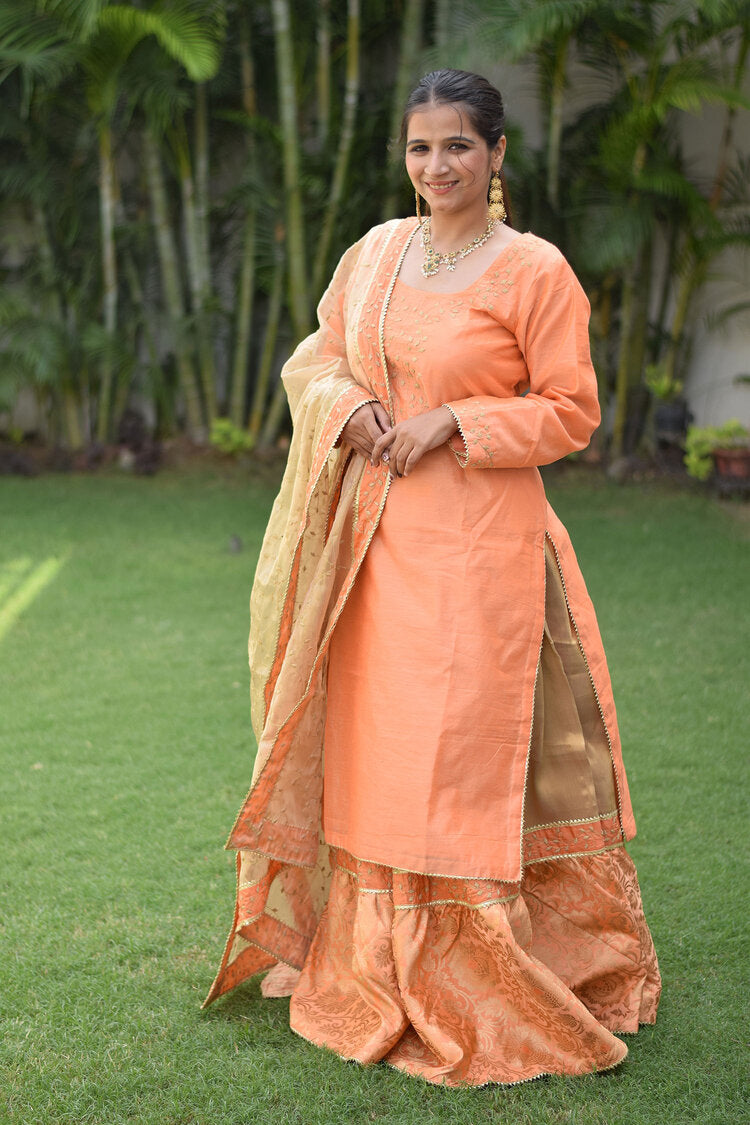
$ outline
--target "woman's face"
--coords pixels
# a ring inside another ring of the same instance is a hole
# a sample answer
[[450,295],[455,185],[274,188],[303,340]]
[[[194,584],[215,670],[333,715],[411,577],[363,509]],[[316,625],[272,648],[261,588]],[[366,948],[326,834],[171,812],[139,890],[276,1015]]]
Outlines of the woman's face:
[[453,215],[466,210],[484,214],[487,206],[487,189],[492,172],[500,170],[505,150],[505,136],[501,137],[495,149],[491,150],[474,128],[467,107],[460,104],[426,104],[413,112],[408,123],[405,163],[407,172],[415,189],[429,204],[433,214]]

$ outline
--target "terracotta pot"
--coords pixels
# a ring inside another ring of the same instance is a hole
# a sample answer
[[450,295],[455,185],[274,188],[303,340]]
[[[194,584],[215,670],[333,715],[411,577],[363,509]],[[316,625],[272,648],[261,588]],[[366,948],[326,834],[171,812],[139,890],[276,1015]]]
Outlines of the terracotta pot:
[[746,448],[737,448],[715,449],[712,454],[717,472],[720,476],[743,479],[750,479],[750,447]]

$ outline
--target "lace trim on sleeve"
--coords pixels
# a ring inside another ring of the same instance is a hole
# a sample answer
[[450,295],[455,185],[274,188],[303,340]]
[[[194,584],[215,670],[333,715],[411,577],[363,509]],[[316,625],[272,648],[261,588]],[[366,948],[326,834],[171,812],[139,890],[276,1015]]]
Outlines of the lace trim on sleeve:
[[459,464],[463,467],[467,466],[469,461],[469,449],[459,416],[453,408],[447,403],[441,404],[449,410],[456,422],[458,430],[458,434],[463,442],[464,448],[463,452],[456,449],[452,443],[452,439],[447,443],[456,457]]

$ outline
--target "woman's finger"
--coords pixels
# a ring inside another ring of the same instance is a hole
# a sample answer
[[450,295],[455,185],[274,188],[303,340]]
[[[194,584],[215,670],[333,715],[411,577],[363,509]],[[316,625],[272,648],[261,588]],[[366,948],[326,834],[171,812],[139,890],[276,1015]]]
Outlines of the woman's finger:
[[360,407],[351,417],[342,430],[340,441],[354,448],[356,442],[361,441],[365,431],[362,422],[362,417],[365,407]]
[[399,477],[403,476],[403,470],[408,450],[405,446],[403,436],[399,435],[389,450],[390,458],[389,468],[394,475]]
[[415,446],[411,450],[408,455],[404,464],[403,475],[408,476],[411,471],[418,463],[421,459],[424,453],[424,451]]
[[387,411],[385,409],[379,402],[371,404],[376,421],[380,429],[384,433],[391,429],[391,421]]
[[390,455],[390,447],[395,438],[395,430],[389,428],[386,432],[381,434],[374,443],[372,448],[371,455],[373,463],[375,463],[382,458],[384,452],[388,451]]
[[365,418],[365,423],[367,438],[372,446],[382,436],[382,432],[378,424],[377,420],[373,411],[370,411]]

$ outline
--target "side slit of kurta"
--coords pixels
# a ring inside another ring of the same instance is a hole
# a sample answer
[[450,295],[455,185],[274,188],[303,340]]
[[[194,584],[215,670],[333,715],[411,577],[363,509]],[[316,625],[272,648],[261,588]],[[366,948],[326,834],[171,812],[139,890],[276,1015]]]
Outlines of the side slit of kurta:
[[586,655],[575,628],[575,621],[565,594],[564,580],[551,538],[545,536],[545,621],[535,688],[535,698],[524,799],[523,839],[524,865],[553,855],[576,854],[571,848],[589,852],[615,846],[623,840],[618,793],[608,731],[591,682]]

